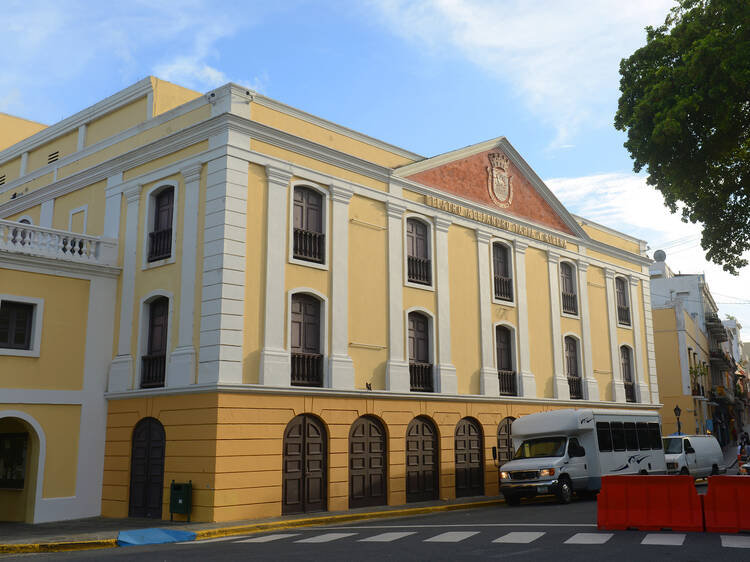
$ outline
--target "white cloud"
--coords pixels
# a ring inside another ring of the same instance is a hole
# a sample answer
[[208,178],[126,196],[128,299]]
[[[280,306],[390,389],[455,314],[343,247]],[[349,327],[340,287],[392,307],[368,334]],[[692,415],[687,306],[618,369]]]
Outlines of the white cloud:
[[[727,274],[721,267],[705,260],[705,254],[700,246],[701,225],[682,223],[679,214],[672,214],[666,209],[661,193],[646,184],[645,177],[631,174],[619,174],[611,173],[572,178],[555,178],[544,181],[569,210],[585,218],[647,241],[650,247],[649,255],[659,248],[665,249],[667,256],[666,262],[673,271],[685,273],[705,273],[707,282],[722,316],[727,313],[736,316],[743,326],[743,341],[750,341],[750,304],[730,304],[742,300],[750,303],[750,295],[747,290],[750,285],[750,266],[741,270],[738,276]],[[749,251],[745,257],[750,257]]]
[[441,54],[455,51],[506,82],[509,88],[514,88],[533,112],[558,132],[553,147],[561,148],[585,125],[610,126],[613,118],[619,82],[619,61],[645,42],[644,26],[662,24],[668,11],[674,4],[674,0],[602,0],[592,1],[570,0],[511,0],[500,2],[489,0],[372,0],[388,28]]

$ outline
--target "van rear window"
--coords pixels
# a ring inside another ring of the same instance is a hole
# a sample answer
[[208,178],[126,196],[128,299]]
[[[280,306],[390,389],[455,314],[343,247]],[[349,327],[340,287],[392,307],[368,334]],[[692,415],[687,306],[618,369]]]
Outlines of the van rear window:
[[660,428],[658,423],[649,423],[648,425],[651,449],[658,450],[662,449],[662,441],[660,432]]
[[636,425],[637,434],[640,450],[649,450],[652,448],[650,439],[651,439],[649,431],[648,424],[644,422],[637,422]]
[[612,437],[610,431],[610,424],[605,422],[597,422],[596,426],[598,443],[599,443],[599,450],[604,452],[605,451],[612,451]]
[[624,426],[626,445],[627,450],[631,451],[635,451],[639,450],[638,444],[638,440],[635,423],[633,422],[625,422]]
[[622,422],[611,422],[611,430],[613,447],[614,451],[626,451],[626,444],[625,433]]

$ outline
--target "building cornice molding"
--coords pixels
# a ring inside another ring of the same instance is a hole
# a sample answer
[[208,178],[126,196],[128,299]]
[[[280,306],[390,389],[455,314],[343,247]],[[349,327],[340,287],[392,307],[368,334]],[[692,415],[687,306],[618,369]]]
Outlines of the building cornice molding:
[[121,272],[121,268],[113,266],[107,266],[95,264],[75,262],[33,255],[18,254],[0,251],[0,260],[3,268],[23,270],[51,275],[89,279],[93,277],[99,277],[118,278]]

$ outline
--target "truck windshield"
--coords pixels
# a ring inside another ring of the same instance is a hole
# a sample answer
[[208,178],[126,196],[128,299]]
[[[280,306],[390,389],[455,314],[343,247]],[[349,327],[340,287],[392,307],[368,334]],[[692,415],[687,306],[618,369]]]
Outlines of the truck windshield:
[[515,453],[514,459],[549,457],[560,457],[564,455],[566,441],[566,437],[546,437],[542,438],[532,439],[523,441],[521,445]]
[[682,438],[663,438],[664,446],[664,454],[678,454],[682,452]]

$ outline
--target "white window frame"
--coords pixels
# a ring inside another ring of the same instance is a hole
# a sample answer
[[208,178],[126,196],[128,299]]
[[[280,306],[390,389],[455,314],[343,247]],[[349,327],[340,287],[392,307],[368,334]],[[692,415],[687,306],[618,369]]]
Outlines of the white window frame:
[[[31,216],[27,215],[22,215],[24,216],[19,217],[17,221],[18,222],[23,224],[34,225],[34,222]],[[23,222],[24,220],[28,222],[24,223]]]
[[567,332],[562,335],[563,366],[566,381],[568,380],[567,365],[565,346],[565,338],[570,337],[576,340],[576,358],[578,370],[578,374],[581,379],[583,399],[586,399],[586,389],[584,383],[585,376],[584,375],[584,368],[582,354],[582,340],[579,334],[572,332]]
[[[631,301],[629,278],[622,274],[615,274],[613,282],[614,286],[615,312],[616,323],[618,328],[632,330],[634,322],[634,313]],[[630,317],[630,324],[624,324],[619,322],[619,314],[617,310],[618,305],[617,302],[617,280],[618,278],[623,280],[625,284],[625,295]]]
[[[517,288],[516,284],[514,263],[515,263],[515,253],[513,245],[510,241],[501,238],[493,237],[490,241],[490,252],[491,288],[491,298],[493,303],[509,307],[516,307],[516,295]],[[508,251],[510,277],[512,281],[513,289],[512,301],[506,301],[496,298],[495,294],[494,281],[495,272],[494,269],[494,248],[495,244],[500,244],[506,247]]]
[[[321,310],[320,343],[320,347],[323,358],[323,388],[331,388],[331,378],[329,370],[328,335],[328,297],[317,290],[309,287],[298,287],[287,291],[286,333],[285,349],[291,354],[291,313],[292,297],[297,294],[307,294],[316,298],[320,301]],[[290,361],[289,382],[291,387],[291,363]]]
[[[560,310],[561,316],[569,318],[580,319],[581,309],[580,289],[578,281],[578,270],[576,264],[570,260],[566,259],[561,259],[558,266],[558,275],[559,293],[558,297],[560,300]],[[576,306],[577,314],[573,315],[564,311],[563,306],[562,292],[563,292],[561,271],[563,262],[570,265],[572,269],[572,279],[575,291],[576,299]]]
[[[147,270],[176,262],[176,242],[178,226],[178,204],[179,182],[176,180],[165,180],[163,181],[158,181],[146,192],[143,231],[142,256],[142,270]],[[151,262],[148,261],[149,239],[149,233],[154,222],[155,206],[155,200],[160,192],[169,187],[173,188],[172,236],[171,249],[171,257]]]
[[163,297],[167,298],[169,302],[168,307],[168,320],[166,341],[165,366],[165,373],[164,388],[166,388],[168,383],[168,375],[172,348],[171,344],[172,332],[174,324],[174,296],[172,292],[165,290],[158,289],[150,292],[141,299],[139,307],[140,313],[137,347],[135,374],[136,378],[134,388],[137,390],[153,390],[151,389],[141,389],[142,365],[142,356],[147,354],[148,349],[149,312],[150,305],[156,298]]
[[[402,222],[403,238],[402,242],[403,252],[403,284],[408,287],[435,292],[435,254],[434,250],[435,246],[434,240],[435,232],[433,221],[426,216],[415,213],[405,213]],[[407,228],[409,219],[422,222],[427,228],[427,235],[428,255],[430,260],[431,272],[431,285],[426,285],[408,281],[408,253]]]
[[75,208],[69,211],[68,230],[72,232],[72,223],[74,215],[80,212],[84,212],[83,225],[83,232],[79,234],[87,234],[87,218],[88,204]]
[[0,356],[35,357],[40,357],[41,350],[44,304],[44,299],[40,298],[6,294],[0,294],[0,306],[3,301],[34,305],[31,330],[31,345],[30,349],[20,349],[0,348]]
[[[435,330],[435,315],[427,309],[419,306],[415,306],[404,311],[404,341],[405,359],[408,365],[410,361],[408,344],[409,330],[408,326],[409,314],[412,312],[418,312],[424,314],[428,320],[428,353],[429,361],[433,366],[433,378],[437,376],[436,369],[436,342],[437,342]],[[436,387],[435,380],[433,380],[433,386]]]
[[[329,220],[329,216],[330,194],[327,188],[307,180],[296,180],[291,183],[289,192],[288,211],[288,263],[323,270],[329,270],[331,240]],[[318,263],[306,260],[300,259],[294,257],[294,192],[297,187],[307,188],[317,192],[322,196],[321,223],[323,227],[323,232],[325,244],[324,259],[323,263]]]
[[518,345],[517,330],[515,326],[509,322],[505,321],[500,321],[493,324],[493,353],[495,369],[497,371],[499,370],[497,352],[497,327],[502,326],[509,329],[511,334],[511,359],[512,369],[518,378],[518,365],[517,361],[518,355]]

